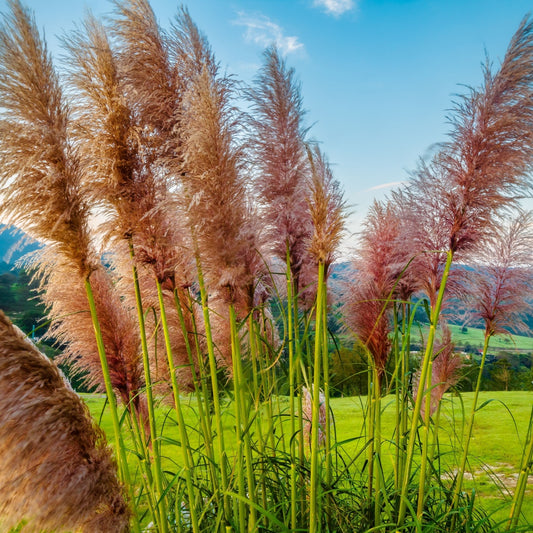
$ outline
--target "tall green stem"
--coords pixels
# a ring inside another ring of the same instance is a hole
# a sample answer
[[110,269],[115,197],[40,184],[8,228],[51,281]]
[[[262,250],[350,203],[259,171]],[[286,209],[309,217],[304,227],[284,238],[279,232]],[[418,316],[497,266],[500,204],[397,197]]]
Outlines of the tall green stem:
[[[257,517],[257,512],[254,504],[256,503],[255,492],[255,482],[253,474],[253,467],[251,443],[248,420],[249,404],[246,397],[242,366],[239,337],[235,312],[233,305],[231,305],[229,310],[230,314],[230,322],[232,349],[232,357],[234,376],[234,381],[236,421],[237,450],[238,454],[237,459],[239,467],[237,472],[239,484],[239,491],[242,497],[247,499],[251,502],[248,526],[248,531],[254,531],[256,527]],[[239,499],[239,515],[240,531],[245,531],[244,501]],[[248,494],[245,490],[244,473],[245,471],[248,485]],[[245,463],[242,459],[241,448],[244,448]]]
[[[102,335],[96,309],[96,306],[89,276],[85,277],[85,287],[95,334],[106,393],[109,403],[118,457],[123,480],[127,487],[129,493],[131,505],[135,506],[135,500],[134,489],[132,484],[119,420],[116,398],[112,385],[109,368]],[[138,516],[136,512],[133,513],[134,519],[133,528],[136,533],[140,533],[140,526],[138,520]]]
[[328,490],[327,494],[328,510],[327,516],[331,517],[331,506],[332,500],[330,490],[333,476],[332,475],[331,441],[330,400],[330,386],[329,363],[328,331],[327,326],[327,287],[325,279],[324,281],[324,289],[322,292],[323,303],[322,304],[322,353],[323,379],[325,402],[325,426],[324,430],[325,434],[325,479]]
[[297,444],[297,456],[300,474],[298,487],[300,506],[300,514],[301,520],[305,520],[307,501],[305,494],[306,490],[306,482],[303,474],[305,461],[305,444],[303,436],[304,426],[303,407],[302,394],[301,394],[303,383],[303,373],[304,365],[302,353],[302,340],[300,334],[300,327],[298,301],[297,295],[293,293],[292,306],[292,311],[294,326],[294,356],[295,388],[297,407],[297,424],[296,431],[298,435]]
[[130,238],[129,242],[130,254],[131,259],[138,319],[140,335],[146,391],[147,407],[149,420],[150,438],[152,445],[154,460],[154,479],[156,486],[158,505],[159,520],[162,533],[168,532],[168,526],[166,504],[165,498],[162,497],[163,493],[163,488],[160,450],[160,444],[157,434],[156,420],[155,415],[151,375],[143,308],[137,269],[134,260],[134,250],[132,242]]
[[[398,518],[398,527],[402,526],[404,521],[407,508],[407,496],[412,465],[418,424],[422,401],[424,396],[423,394],[418,394],[416,399],[412,417],[406,454],[406,460],[404,473],[403,477]],[[426,382],[433,352],[433,344],[447,281],[453,258],[453,251],[448,251],[441,282],[436,302],[431,314],[431,321],[429,333],[421,371],[420,382],[422,384]],[[427,457],[422,457],[421,462],[427,461]]]
[[382,487],[381,458],[381,377],[378,371],[374,364],[374,376],[373,401],[374,405],[373,410],[373,419],[371,422],[374,428],[373,447],[373,458],[372,460],[374,465],[373,470],[375,478],[374,514],[375,527],[379,527],[381,523],[381,491]]
[[194,533],[199,533],[199,527],[196,507],[194,486],[192,476],[192,457],[179,394],[179,389],[177,381],[176,370],[174,363],[169,332],[162,289],[160,282],[156,280],[157,289],[161,319],[161,323],[163,330],[167,355],[169,372],[170,374],[175,406],[176,413],[178,421],[178,429],[180,437],[185,469],[185,479],[187,487],[190,517]]
[[227,520],[230,515],[229,499],[227,495],[228,487],[227,458],[224,441],[224,433],[222,419],[217,374],[217,367],[214,350],[207,299],[207,295],[200,260],[197,254],[196,261],[197,265],[198,279],[203,313],[210,374],[213,398],[213,405],[217,427],[217,435],[219,459],[218,464],[220,464],[222,485],[221,488],[223,495],[225,515]]
[[310,519],[309,528],[310,533],[314,533],[320,530],[321,526],[319,508],[319,465],[318,458],[319,452],[318,445],[319,423],[320,397],[320,370],[322,339],[323,317],[323,291],[325,290],[324,275],[325,272],[324,265],[321,261],[318,266],[318,283],[317,287],[315,333],[314,362],[314,377],[312,391],[312,421],[311,454],[310,504],[309,515]]
[[420,466],[419,485],[417,511],[417,516],[420,520],[422,516],[424,508],[424,501],[427,482],[427,460],[429,449],[429,439],[431,419],[431,404],[432,382],[432,374],[433,360],[429,361],[427,377],[424,383],[421,379],[419,386],[419,395],[423,396],[425,401],[424,422],[424,436],[422,444],[421,464]]
[[374,486],[374,448],[375,444],[374,440],[375,436],[375,389],[376,385],[375,380],[375,365],[373,357],[367,351],[368,363],[369,361],[367,372],[368,379],[367,392],[367,408],[366,412],[367,422],[366,426],[367,430],[366,440],[368,444],[367,453],[368,476],[367,489],[367,496],[368,502],[371,502]]
[[485,336],[483,351],[474,394],[470,417],[467,429],[466,439],[463,447],[463,451],[460,465],[458,471],[454,493],[452,503],[452,509],[456,508],[462,488],[468,455],[469,447],[473,431],[475,416],[483,372],[491,335],[487,333]]
[[401,452],[399,466],[399,474],[398,478],[401,482],[405,470],[408,421],[409,401],[409,369],[410,339],[410,333],[415,314],[416,306],[411,314],[410,304],[404,304],[403,328],[404,326],[402,345],[401,369],[402,377],[401,381],[402,385],[400,433],[401,433],[400,446]]
[[[215,471],[215,458],[213,452],[212,445],[211,418],[209,414],[209,410],[204,408],[203,396],[207,404],[208,396],[203,380],[199,385],[196,375],[195,366],[191,346],[189,340],[189,332],[187,328],[181,302],[176,288],[174,291],[174,301],[183,335],[186,349],[188,355],[197,403],[202,436],[206,451],[206,455],[209,460],[209,470],[212,483],[214,489],[218,491],[218,480]],[[201,374],[203,365],[201,354],[198,346],[196,346],[196,352],[198,356],[198,366]],[[195,342],[198,342],[197,335],[195,331]]]
[[394,324],[394,336],[393,347],[395,366],[395,443],[395,469],[394,473],[395,489],[399,489],[399,476],[401,471],[400,467],[401,451],[401,406],[400,401],[401,397],[403,374],[400,370],[400,358],[399,335],[399,330],[398,309],[395,303],[393,316]]
[[290,479],[291,501],[291,529],[296,531],[297,525],[297,489],[296,460],[297,456],[296,449],[297,444],[296,437],[296,417],[297,415],[295,407],[296,396],[295,383],[295,373],[297,369],[295,364],[293,320],[293,287],[290,266],[290,255],[289,248],[287,245],[287,268],[286,272],[287,292],[287,317],[289,364],[289,394],[290,426],[291,430],[290,435],[290,448],[291,468]]

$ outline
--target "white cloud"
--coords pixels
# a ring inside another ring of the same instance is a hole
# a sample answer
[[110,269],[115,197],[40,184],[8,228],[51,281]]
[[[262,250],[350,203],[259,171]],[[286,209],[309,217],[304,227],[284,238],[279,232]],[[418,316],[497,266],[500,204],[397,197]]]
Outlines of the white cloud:
[[237,25],[244,26],[246,29],[244,36],[248,42],[253,42],[263,47],[267,47],[274,43],[280,51],[285,55],[299,51],[303,51],[304,46],[296,36],[285,36],[282,28],[277,24],[265,16],[260,14],[254,16],[248,15],[243,12],[238,12],[238,19],[233,22]]
[[395,182],[391,182],[383,184],[377,185],[366,190],[369,191],[374,191],[378,190],[387,189],[402,185],[406,182],[404,181],[397,181]]
[[326,12],[328,14],[336,16],[339,16],[350,10],[354,9],[355,5],[354,0],[314,0],[314,5],[323,8]]

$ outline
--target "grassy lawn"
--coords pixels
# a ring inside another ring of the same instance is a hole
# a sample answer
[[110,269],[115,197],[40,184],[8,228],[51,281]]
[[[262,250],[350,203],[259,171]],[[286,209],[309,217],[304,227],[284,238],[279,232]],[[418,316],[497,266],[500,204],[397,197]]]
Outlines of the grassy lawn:
[[[516,483],[517,474],[533,402],[533,392],[512,392],[481,392],[478,405],[483,407],[478,410],[470,450],[469,475],[465,475],[465,490],[474,491],[483,501],[484,508],[502,520],[508,515],[512,492]],[[442,405],[441,426],[439,435],[442,472],[444,477],[452,473],[459,460],[464,425],[462,421],[470,416],[472,393],[464,393],[460,396],[446,395]],[[344,451],[353,457],[361,451],[364,443],[363,411],[366,397],[332,398],[332,408],[335,419],[335,428],[338,442],[359,437],[363,437],[344,444]],[[113,436],[111,423],[101,395],[82,395],[94,417],[99,420],[112,443]],[[393,440],[395,405],[394,396],[383,398],[383,438]],[[234,417],[231,403],[225,403],[224,426],[227,452],[230,456],[235,447]],[[172,409],[162,406],[158,413],[160,426],[165,426],[164,437],[178,440]],[[186,422],[190,427],[190,440],[195,443],[196,405],[194,399],[184,397]],[[164,445],[163,454],[169,467],[180,463],[180,446],[170,442]],[[533,486],[527,490],[523,509],[528,521],[533,524]],[[386,470],[393,472],[394,445],[383,445],[383,463]],[[287,410],[288,399],[284,397],[275,400],[281,413]],[[359,462],[361,466],[365,456],[363,452]]]
[[[481,392],[478,402],[478,406],[485,404],[476,414],[473,437],[470,445],[469,462],[471,476],[465,476],[465,490],[474,490],[479,497],[483,499],[485,508],[490,511],[497,511],[495,516],[504,519],[508,514],[512,495],[516,482],[533,401],[533,393],[516,391],[499,392]],[[466,429],[462,421],[470,416],[473,393],[464,393],[459,396],[447,394],[444,399],[441,417],[440,443],[441,461],[445,472],[453,472],[454,467],[458,462],[461,449],[462,434]],[[366,400],[353,397],[332,400],[336,421],[338,440],[361,434],[362,414],[363,410],[362,405]],[[386,397],[383,401],[383,438],[392,438],[395,411],[393,397]],[[532,486],[527,491],[523,509],[528,521],[533,523],[533,475],[529,479]],[[394,447],[390,445],[389,449],[388,466],[392,469]],[[358,445],[352,444],[354,454]],[[383,460],[387,467],[387,457]]]

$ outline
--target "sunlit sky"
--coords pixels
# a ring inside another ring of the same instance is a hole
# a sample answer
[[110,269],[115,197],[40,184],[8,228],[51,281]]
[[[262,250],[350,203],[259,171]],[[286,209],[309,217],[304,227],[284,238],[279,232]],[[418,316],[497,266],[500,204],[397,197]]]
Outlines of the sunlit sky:
[[[408,172],[433,144],[444,140],[448,127],[446,116],[456,94],[465,91],[464,85],[478,86],[482,78],[481,65],[487,53],[496,66],[521,20],[533,7],[530,0],[191,0],[185,3],[195,22],[208,38],[223,68],[245,82],[252,81],[261,63],[261,51],[272,42],[276,43],[301,82],[307,124],[311,127],[310,136],[320,141],[332,164],[335,176],[342,184],[351,208],[350,230],[355,233],[372,199],[384,197],[390,189],[406,179]],[[57,36],[72,28],[75,21],[79,21],[88,7],[97,15],[109,13],[113,8],[108,0],[26,0],[26,4],[34,10],[39,27],[44,29],[51,53],[59,55]],[[179,4],[169,0],[152,0],[152,5],[161,25],[167,27]],[[5,12],[7,1],[0,0],[0,10]]]

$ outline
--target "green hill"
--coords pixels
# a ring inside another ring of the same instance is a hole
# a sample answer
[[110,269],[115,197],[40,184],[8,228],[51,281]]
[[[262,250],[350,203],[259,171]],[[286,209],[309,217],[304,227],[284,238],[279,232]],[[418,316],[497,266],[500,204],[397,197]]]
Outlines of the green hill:
[[[480,328],[468,327],[463,327],[462,326],[449,324],[452,335],[452,339],[457,348],[465,348],[469,347],[477,350],[481,350],[484,342],[484,330]],[[494,351],[502,351],[500,350],[519,352],[533,352],[533,338],[520,335],[513,335],[511,336],[498,336],[491,339],[489,346],[489,352]],[[418,330],[421,338],[427,339],[429,326],[425,325]]]

